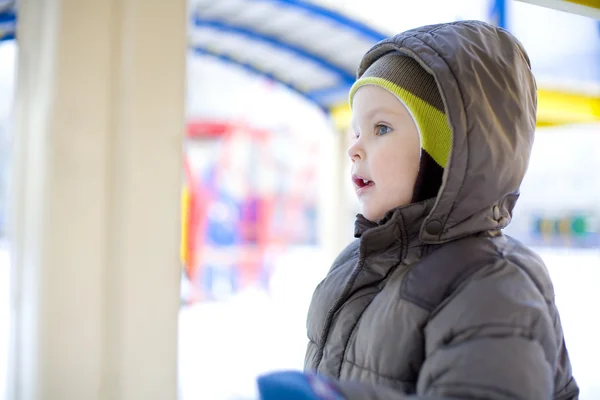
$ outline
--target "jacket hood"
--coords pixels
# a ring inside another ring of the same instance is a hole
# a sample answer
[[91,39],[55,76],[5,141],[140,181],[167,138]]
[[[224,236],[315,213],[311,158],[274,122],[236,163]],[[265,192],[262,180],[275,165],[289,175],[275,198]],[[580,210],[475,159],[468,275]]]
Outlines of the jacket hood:
[[502,229],[509,223],[528,164],[535,131],[537,102],[536,85],[525,50],[515,37],[505,30],[480,21],[461,21],[452,23],[432,25],[410,30],[376,44],[363,58],[358,71],[359,78],[373,62],[388,52],[398,51],[412,57],[434,76],[440,91],[453,134],[453,141],[450,156],[436,201],[421,226],[420,239],[427,243],[441,243],[486,230]]

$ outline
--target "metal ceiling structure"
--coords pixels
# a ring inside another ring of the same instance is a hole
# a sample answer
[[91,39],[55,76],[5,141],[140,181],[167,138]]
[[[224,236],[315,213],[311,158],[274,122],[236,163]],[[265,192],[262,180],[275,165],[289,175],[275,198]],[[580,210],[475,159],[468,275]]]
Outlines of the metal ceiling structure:
[[[355,78],[355,72],[363,54],[386,35],[359,21],[314,1],[297,0],[190,0],[189,41],[190,47],[198,56],[215,58],[280,83],[332,115],[341,128],[348,123],[347,93]],[[600,121],[600,97],[573,93],[551,92],[540,90],[539,115],[540,126],[583,121]],[[600,13],[600,0],[520,0],[526,2],[579,13]],[[0,0],[0,40],[14,40],[17,16],[15,0]],[[490,16],[500,26],[504,26],[506,0],[494,0]]]
[[[298,0],[191,0],[190,5],[191,16],[189,34],[190,47],[196,54],[214,57],[280,83],[327,111],[333,106],[346,100],[348,90],[354,80],[356,68],[362,56],[373,44],[383,39],[385,35],[355,20],[314,3]],[[0,40],[11,40],[15,38],[16,16],[15,1],[0,1]]]
[[191,9],[190,45],[197,53],[213,56],[279,82],[326,110],[346,100],[348,90],[355,78],[355,72],[362,55],[374,44],[386,36],[357,21],[316,4],[305,1],[291,0],[219,0],[192,0]]

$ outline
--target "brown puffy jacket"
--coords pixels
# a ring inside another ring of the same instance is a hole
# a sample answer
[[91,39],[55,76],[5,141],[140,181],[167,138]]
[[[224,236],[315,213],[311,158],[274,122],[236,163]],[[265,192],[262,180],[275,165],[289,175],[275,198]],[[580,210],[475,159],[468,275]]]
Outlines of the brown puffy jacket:
[[527,166],[534,137],[536,109],[536,87],[526,52],[514,37],[506,31],[478,21],[465,21],[424,27],[409,31],[379,43],[366,54],[359,68],[359,76],[379,57],[391,51],[400,51],[414,58],[436,78],[453,132],[453,146],[442,186],[436,199],[393,210],[377,225],[359,216],[356,223],[356,240],[345,249],[314,293],[307,322],[309,342],[304,368],[336,379],[336,385],[347,399],[520,399],[524,400],[577,399],[579,390],[572,374],[550,277],[541,259],[521,243],[503,234],[502,230],[509,222]]

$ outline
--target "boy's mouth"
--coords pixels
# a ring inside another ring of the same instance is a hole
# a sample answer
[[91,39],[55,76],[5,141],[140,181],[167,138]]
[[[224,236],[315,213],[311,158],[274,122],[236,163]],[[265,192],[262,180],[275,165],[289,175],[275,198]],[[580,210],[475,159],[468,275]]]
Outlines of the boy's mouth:
[[359,176],[357,175],[352,175],[352,180],[357,189],[358,190],[369,187],[374,186],[374,182],[367,179]]

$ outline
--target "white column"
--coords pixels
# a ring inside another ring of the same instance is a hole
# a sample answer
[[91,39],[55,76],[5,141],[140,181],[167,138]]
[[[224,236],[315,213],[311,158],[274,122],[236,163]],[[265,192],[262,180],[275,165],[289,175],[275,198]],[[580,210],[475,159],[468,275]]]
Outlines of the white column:
[[332,133],[330,137],[323,137],[321,143],[324,148],[324,155],[327,161],[320,176],[322,186],[320,190],[321,209],[320,230],[321,243],[323,247],[325,259],[330,263],[353,239],[354,215],[350,211],[350,207],[347,195],[347,183],[350,178],[350,170],[347,160],[348,135],[347,131],[332,122]]
[[130,0],[108,1],[86,0],[25,0],[19,3],[19,54],[14,136],[16,140],[13,191],[13,323],[9,385],[9,399],[115,399],[174,399],[177,395],[177,319],[179,304],[179,219],[184,112],[187,3],[182,0]]

